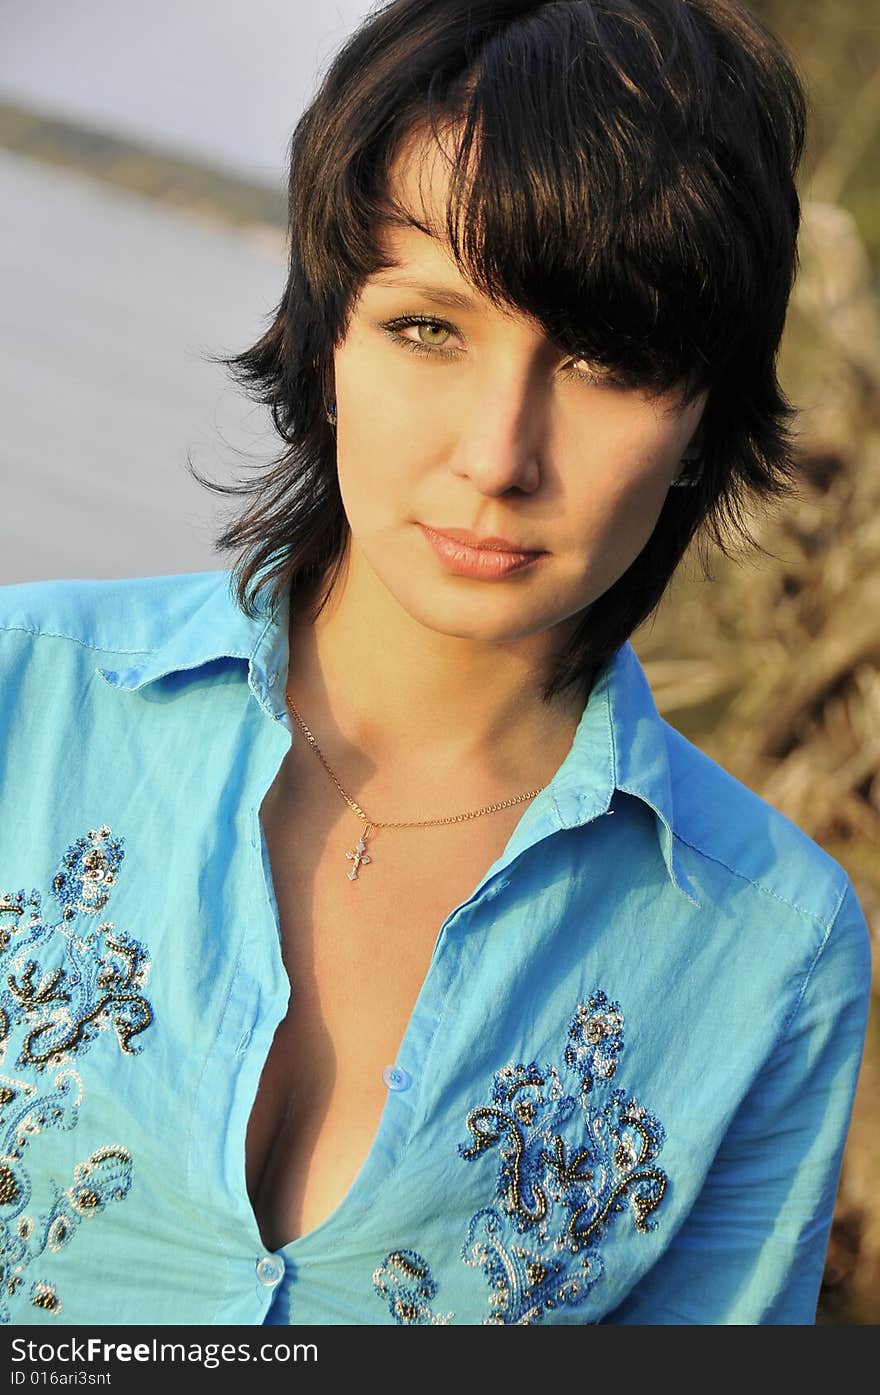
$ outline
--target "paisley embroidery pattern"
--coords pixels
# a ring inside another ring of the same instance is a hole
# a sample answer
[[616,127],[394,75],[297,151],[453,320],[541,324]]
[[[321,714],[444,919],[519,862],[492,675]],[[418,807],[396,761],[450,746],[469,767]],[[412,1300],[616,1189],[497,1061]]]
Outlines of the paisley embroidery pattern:
[[18,1299],[57,1315],[63,1309],[55,1286],[33,1273],[38,1263],[70,1243],[83,1220],[100,1214],[109,1202],[123,1200],[130,1188],[132,1160],[128,1150],[117,1143],[101,1147],[74,1168],[73,1181],[65,1188],[52,1181],[52,1195],[38,1200],[39,1215],[32,1211],[32,1182],[27,1160],[37,1138],[46,1129],[70,1130],[76,1126],[84,1085],[71,1059],[85,1057],[102,1034],[112,1033],[122,1053],[136,1055],[142,1047],[135,1039],[153,1022],[153,1011],[143,992],[151,968],[145,947],[109,922],[88,924],[106,908],[124,856],[123,844],[105,824],[70,845],[52,881],[51,894],[60,907],[62,917],[53,924],[43,912],[40,891],[0,893],[0,1072],[0,1105],[0,1322],[9,1323]]
[[[470,1110],[465,1121],[472,1141],[458,1144],[459,1157],[471,1163],[494,1151],[497,1164],[495,1201],[472,1216],[462,1250],[464,1263],[482,1269],[489,1287],[489,1324],[529,1324],[540,1322],[549,1310],[581,1304],[605,1271],[598,1243],[614,1216],[628,1209],[637,1231],[645,1234],[657,1225],[651,1218],[662,1199],[669,1180],[655,1161],[666,1137],[662,1124],[622,1088],[610,1089],[624,1047],[621,1006],[596,988],[586,1004],[579,1004],[569,1026],[563,1061],[576,1086],[568,1085],[556,1065],[509,1063],[494,1074],[490,1102]],[[429,1304],[438,1290],[427,1262],[414,1250],[391,1252],[373,1274],[374,1287],[398,1323],[448,1322],[455,1314],[437,1317]]]
[[398,1324],[429,1325],[448,1324],[454,1315],[437,1316],[430,1308],[430,1300],[436,1295],[437,1284],[430,1276],[427,1265],[418,1253],[409,1249],[391,1252],[374,1272],[373,1279],[376,1291],[388,1300],[390,1309]]

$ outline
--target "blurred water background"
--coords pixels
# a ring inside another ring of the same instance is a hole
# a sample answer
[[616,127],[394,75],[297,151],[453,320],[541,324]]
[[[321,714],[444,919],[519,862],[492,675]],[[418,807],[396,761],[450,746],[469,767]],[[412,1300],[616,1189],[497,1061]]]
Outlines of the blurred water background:
[[[240,475],[243,459],[265,460],[275,447],[268,422],[205,357],[254,342],[284,284],[285,153],[290,134],[322,67],[369,6],[349,0],[319,7],[306,0],[154,0],[147,8],[110,0],[6,0],[0,7],[0,477],[4,531],[0,581],[183,572],[230,564],[211,547],[217,505],[185,473],[186,454],[217,481]],[[708,585],[691,556],[652,621],[634,639],[662,712],[692,740],[788,815],[840,860],[853,879],[877,944],[880,939],[880,50],[880,30],[860,0],[752,0],[748,7],[785,39],[807,83],[812,103],[810,139],[802,176],[801,265],[781,354],[780,376],[799,413],[801,476],[798,497],[751,527],[764,552],[717,561]],[[822,1325],[880,1322],[880,1019],[874,1004],[817,1317]]]

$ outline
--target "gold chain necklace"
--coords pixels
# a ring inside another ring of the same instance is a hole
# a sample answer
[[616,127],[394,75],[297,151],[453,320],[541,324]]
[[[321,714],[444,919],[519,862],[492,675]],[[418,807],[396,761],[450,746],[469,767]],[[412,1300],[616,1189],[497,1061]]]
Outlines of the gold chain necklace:
[[323,755],[314,736],[299,715],[290,698],[285,697],[287,707],[346,802],[363,821],[365,826],[356,848],[346,852],[346,858],[354,863],[347,875],[350,881],[358,880],[359,867],[373,860],[366,850],[366,843],[373,829],[418,827],[431,826],[460,822],[513,806],[536,796],[544,787],[526,792],[510,799],[466,813],[436,819],[402,822],[381,822],[370,820],[361,807],[345,791]]

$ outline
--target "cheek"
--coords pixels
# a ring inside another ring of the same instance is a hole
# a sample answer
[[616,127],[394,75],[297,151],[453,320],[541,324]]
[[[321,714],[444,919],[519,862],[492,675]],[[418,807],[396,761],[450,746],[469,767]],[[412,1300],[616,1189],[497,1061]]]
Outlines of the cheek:
[[337,406],[336,453],[338,483],[345,511],[351,525],[357,531],[361,520],[367,523],[392,483],[395,459],[393,448],[391,413],[387,397],[377,390],[375,373],[371,369],[368,355],[359,350],[357,335],[353,335],[350,342],[337,352],[335,366],[335,394]]
[[614,513],[616,526],[635,540],[639,549],[651,534],[662,510],[669,488],[669,469],[664,465],[662,469],[653,471],[650,475],[629,486],[618,498]]
[[378,455],[393,431],[395,413],[392,395],[381,387],[382,380],[372,356],[361,342],[361,336],[354,334],[351,343],[336,353],[335,382],[338,417],[337,448],[340,456],[348,445],[363,455]]
[[570,578],[573,585],[590,600],[603,593],[618,580],[641,552],[655,528],[668,493],[668,481],[673,471],[673,466],[660,468],[655,460],[650,468],[627,476],[623,468],[593,474],[588,488],[579,488],[576,497],[569,496],[564,505],[565,529],[565,547],[571,562]]
[[662,509],[681,452],[683,431],[677,420],[672,420],[654,403],[611,395],[592,403],[588,426],[582,414],[574,430],[565,422],[559,441],[560,478],[565,517],[572,520],[572,536],[576,539],[586,534],[594,544],[607,535],[621,543],[630,538],[638,551],[650,535]]
[[564,511],[573,524],[573,533],[576,538],[589,539],[593,544],[607,541],[609,546],[634,548],[637,552],[652,532],[663,506],[667,494],[670,469],[664,465],[661,469],[656,463],[651,468],[627,477],[622,469],[617,473],[609,471],[593,477],[589,488],[579,491],[576,499],[571,499]]
[[344,502],[347,496],[375,512],[380,508],[383,496],[393,496],[425,459],[427,445],[433,438],[430,426],[412,393],[403,393],[389,376],[387,351],[356,325],[345,344],[336,350],[335,381],[338,421],[336,436],[338,475]]

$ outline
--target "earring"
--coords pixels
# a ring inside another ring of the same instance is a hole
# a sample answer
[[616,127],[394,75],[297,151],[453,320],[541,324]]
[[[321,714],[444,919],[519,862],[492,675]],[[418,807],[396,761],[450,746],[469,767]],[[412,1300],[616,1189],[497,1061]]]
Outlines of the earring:
[[[691,472],[684,468],[671,480],[671,486],[683,486],[687,487],[695,485],[700,479],[702,472],[700,465]],[[699,454],[681,456],[680,465],[684,467],[693,462],[700,462]]]
[[335,399],[330,405],[326,412],[326,419],[332,426],[336,426],[337,422],[336,404]]

